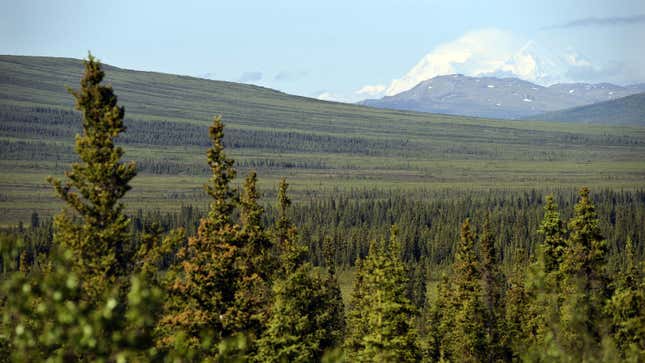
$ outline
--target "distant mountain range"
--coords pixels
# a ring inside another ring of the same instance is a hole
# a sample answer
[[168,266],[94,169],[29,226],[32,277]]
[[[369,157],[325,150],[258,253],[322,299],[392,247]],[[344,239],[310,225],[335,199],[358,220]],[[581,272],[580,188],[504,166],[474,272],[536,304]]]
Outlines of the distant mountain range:
[[546,87],[516,78],[480,77],[471,77],[458,74],[435,77],[420,83],[411,89],[392,96],[386,96],[380,99],[372,99],[358,102],[363,105],[381,108],[493,118],[517,119],[616,99],[645,91],[645,83],[628,86],[620,86],[608,83],[591,84],[585,83],[568,83],[556,84]]
[[573,108],[559,111],[555,111],[529,117],[528,119],[534,120],[553,121],[561,121],[585,123],[601,123],[628,124],[638,124],[645,125],[645,93],[640,93],[621,98]]

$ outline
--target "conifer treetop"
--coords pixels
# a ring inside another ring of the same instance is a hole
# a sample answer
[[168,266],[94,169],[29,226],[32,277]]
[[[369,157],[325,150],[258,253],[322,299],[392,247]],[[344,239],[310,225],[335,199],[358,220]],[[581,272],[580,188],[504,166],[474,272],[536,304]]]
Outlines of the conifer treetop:
[[49,177],[49,181],[54,187],[58,196],[83,217],[86,223],[103,227],[120,219],[123,206],[119,201],[131,188],[128,183],[136,174],[136,166],[134,162],[123,163],[120,159],[123,155],[123,149],[114,145],[114,138],[127,129],[123,121],[125,109],[117,105],[117,98],[110,85],[101,85],[104,75],[100,62],[90,54],[85,63],[85,73],[81,81],[81,87],[79,91],[69,90],[76,100],[76,109],[82,112],[83,133],[76,136],[75,148],[82,162],[72,164],[72,170],[65,173],[70,182],[63,184],[60,180]]
[[544,217],[537,232],[543,236],[543,251],[545,268],[545,272],[549,273],[553,271],[558,271],[566,246],[564,237],[566,232],[564,227],[564,223],[561,219],[557,204],[555,203],[553,194],[546,196],[546,202],[544,206]]
[[104,77],[100,62],[90,54],[85,62],[85,73],[81,80],[81,88],[77,91],[69,90],[76,100],[76,109],[82,112],[83,133],[76,136],[75,148],[81,160],[72,164],[72,169],[65,173],[68,180],[64,183],[58,179],[49,176],[48,181],[53,185],[56,193],[67,205],[81,217],[82,223],[77,223],[71,216],[64,212],[56,217],[54,228],[54,241],[71,249],[74,254],[75,267],[85,279],[84,284],[87,289],[98,293],[112,286],[118,278],[126,275],[131,256],[124,248],[125,242],[130,240],[129,228],[130,220],[123,212],[124,207],[120,200],[130,188],[129,182],[136,174],[136,166],[134,162],[122,162],[123,150],[115,145],[114,139],[126,129],[123,121],[124,115],[124,108],[117,105],[117,98],[110,86],[101,84]]
[[278,243],[281,244],[288,238],[288,234],[289,230],[292,226],[289,220],[287,215],[287,211],[290,205],[291,205],[291,201],[287,194],[288,184],[285,178],[281,178],[279,184],[277,200],[278,217],[276,223],[276,231]]
[[241,220],[242,224],[245,229],[254,228],[261,229],[261,222],[264,209],[258,204],[259,194],[256,187],[257,181],[257,173],[254,171],[250,171],[246,178],[240,202],[241,206]]
[[208,163],[212,171],[212,176],[210,180],[210,184],[205,185],[206,192],[213,198],[208,217],[209,221],[215,229],[232,223],[231,215],[235,207],[235,192],[230,186],[230,182],[236,177],[236,171],[234,167],[234,160],[227,158],[224,149],[223,141],[224,133],[224,126],[221,120],[221,116],[217,116],[213,118],[213,123],[209,128],[209,133],[212,143],[212,147],[208,149],[207,154]]

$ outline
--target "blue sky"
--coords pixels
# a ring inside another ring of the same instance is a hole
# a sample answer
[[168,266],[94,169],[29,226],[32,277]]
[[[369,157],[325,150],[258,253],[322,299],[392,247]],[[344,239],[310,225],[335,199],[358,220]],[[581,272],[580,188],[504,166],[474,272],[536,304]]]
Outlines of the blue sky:
[[578,81],[628,83],[645,82],[645,0],[599,1],[447,1],[395,0],[389,1],[187,1],[175,2],[153,1],[4,1],[0,2],[0,54],[40,55],[83,58],[89,49],[104,62],[124,68],[166,72],[257,84],[304,96],[350,101],[400,92],[427,78],[444,73],[514,75],[543,84]]

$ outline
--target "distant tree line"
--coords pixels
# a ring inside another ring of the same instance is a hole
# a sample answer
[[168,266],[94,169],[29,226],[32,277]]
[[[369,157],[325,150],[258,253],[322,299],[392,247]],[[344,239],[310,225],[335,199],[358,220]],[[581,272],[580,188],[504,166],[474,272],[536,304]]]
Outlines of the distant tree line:
[[[230,148],[245,148],[271,150],[273,152],[313,152],[346,153],[365,155],[408,155],[416,151],[414,145],[408,140],[398,140],[317,134],[287,131],[252,129],[233,129],[228,129],[224,142]],[[25,107],[0,105],[0,117],[3,121],[0,125],[0,133],[6,136],[19,137],[38,135],[43,137],[68,140],[80,131],[78,114],[72,111],[39,107]],[[128,132],[119,136],[119,142],[126,144],[156,145],[160,146],[177,145],[207,147],[210,142],[201,125],[176,121],[128,119]]]

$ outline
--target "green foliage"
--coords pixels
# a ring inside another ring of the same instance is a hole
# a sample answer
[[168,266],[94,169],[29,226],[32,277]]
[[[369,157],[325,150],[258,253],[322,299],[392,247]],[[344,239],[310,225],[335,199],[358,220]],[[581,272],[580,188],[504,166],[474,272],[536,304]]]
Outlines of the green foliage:
[[543,237],[543,241],[545,272],[550,273],[558,270],[562,261],[562,257],[566,247],[565,239],[566,235],[564,225],[561,219],[557,206],[554,201],[554,196],[551,194],[546,197],[546,203],[544,207],[544,217],[538,231]]
[[417,361],[420,357],[420,352],[416,340],[413,318],[416,311],[406,296],[407,276],[404,265],[400,259],[400,244],[396,236],[396,227],[394,225],[390,240],[372,244],[368,256],[362,263],[355,282],[354,291],[348,320],[349,336],[346,342],[347,356],[350,361],[369,362],[375,361],[386,362],[410,362]]
[[304,263],[286,277],[275,282],[273,290],[275,297],[271,310],[271,316],[266,334],[258,341],[259,351],[256,360],[263,362],[310,362],[321,361],[323,353],[339,344],[343,331],[338,329],[339,319],[344,319],[340,291],[330,278],[314,271],[309,263]]
[[[249,172],[240,190],[234,187],[235,167],[224,151],[224,144],[270,147],[280,139],[284,149],[321,150],[320,139],[341,145],[347,150],[374,156],[376,145],[395,145],[393,139],[375,134],[357,137],[335,134],[347,126],[341,119],[331,129],[312,115],[310,133],[244,129],[233,132],[252,136],[253,142],[225,139],[221,119],[215,118],[209,132],[208,168],[212,174],[206,190],[212,201],[205,217],[193,206],[182,205],[177,214],[139,210],[133,218],[126,217],[122,201],[135,174],[134,164],[121,161],[123,153],[114,140],[154,140],[155,125],[162,130],[175,122],[141,121],[131,136],[122,137],[124,112],[111,88],[100,84],[104,76],[100,64],[90,56],[79,92],[72,92],[83,115],[82,129],[75,146],[79,156],[65,182],[49,179],[68,210],[52,220],[31,209],[30,222],[0,230],[0,361],[170,361],[174,362],[215,361],[323,362],[349,360],[362,362],[439,361],[558,361],[562,362],[635,361],[645,360],[645,273],[641,261],[645,231],[641,228],[645,197],[642,191],[616,192],[607,190],[595,195],[595,205],[587,188],[582,189],[568,225],[563,223],[576,199],[564,189],[542,201],[539,191],[491,192],[478,196],[473,192],[363,190],[335,191],[331,198],[312,193],[309,202],[292,204],[285,179],[280,179],[276,207],[262,205],[256,171]],[[71,115],[46,108],[30,108],[39,117],[51,117],[52,138],[67,133]],[[341,265],[341,281],[354,272],[354,285],[346,318],[336,265]],[[406,143],[392,148],[393,155],[423,154],[432,149],[422,137],[409,141],[420,149],[410,151]],[[485,222],[478,237],[466,218],[458,242],[454,223],[468,216]],[[0,139],[0,151],[16,156],[32,144],[9,145]],[[562,137],[571,142],[615,142],[610,134],[582,141],[570,134]],[[459,120],[457,127],[491,127],[486,121]],[[25,130],[9,122],[1,124],[0,131],[18,135]],[[398,223],[388,241],[374,242],[394,221]],[[404,123],[416,131],[416,115],[396,114]],[[353,106],[336,105],[351,119],[361,113]],[[178,136],[168,135],[160,144],[192,139],[178,131]],[[509,125],[513,132],[534,132],[533,126]],[[452,272],[439,280],[427,279],[447,270],[452,260]],[[369,132],[387,126],[388,120],[370,125]],[[479,146],[473,157],[481,157],[491,150]],[[435,120],[422,120],[423,127],[436,127]],[[272,110],[267,116],[272,122],[280,119]],[[47,151],[68,152],[63,145]],[[204,144],[196,138],[188,147]],[[23,121],[37,123],[27,114]],[[562,217],[555,200],[563,207]]]
[[444,337],[453,329],[453,320],[450,318],[454,312],[453,306],[450,304],[451,298],[450,282],[448,276],[444,274],[438,286],[436,298],[433,305],[429,302],[425,305],[431,307],[425,324],[427,333],[426,332],[425,356],[429,361],[433,362],[440,361],[443,355],[443,359],[449,359],[448,352],[443,352],[442,345],[445,342]]
[[[110,68],[108,78],[128,111],[128,132],[119,135],[119,141],[128,146],[128,156],[137,160],[138,177],[135,190],[129,193],[128,206],[150,210],[179,210],[181,202],[202,202],[195,190],[210,171],[204,161],[202,149],[210,145],[209,135],[203,132],[213,114],[229,115],[225,143],[236,159],[239,170],[258,169],[265,180],[275,181],[283,175],[290,175],[295,199],[299,188],[335,196],[339,190],[373,188],[488,191],[492,189],[505,192],[535,188],[571,188],[586,183],[594,188],[628,189],[641,188],[644,170],[645,128],[490,120],[385,110],[297,97],[260,87],[165,74]],[[0,151],[4,173],[0,175],[0,223],[5,224],[27,220],[35,208],[43,218],[59,208],[50,194],[43,191],[41,175],[52,174],[76,158],[71,137],[79,130],[78,115],[71,111],[69,99],[63,88],[51,85],[75,84],[82,67],[80,60],[59,58],[0,56],[0,74],[11,74],[0,81],[0,89],[5,90],[0,105]],[[175,202],[168,199],[175,193],[182,195]],[[25,187],[18,189],[12,187],[16,180]]]
[[[76,135],[76,150],[82,162],[72,164],[72,170],[66,173],[69,182],[64,183],[54,178],[48,178],[58,195],[77,215],[63,212],[55,218],[55,227],[54,242],[68,247],[75,256],[73,266],[78,274],[83,276],[84,288],[99,296],[126,274],[129,260],[127,241],[129,237],[128,229],[130,221],[123,212],[123,205],[119,201],[130,188],[128,183],[137,174],[134,162],[124,163],[120,160],[123,155],[123,149],[114,145],[114,138],[126,129],[123,122],[124,108],[117,105],[117,99],[110,86],[101,85],[104,75],[100,63],[90,55],[85,64],[85,73],[81,81],[81,88],[78,92],[70,91],[76,99],[76,107],[83,115],[83,135]],[[75,222],[76,215],[82,220],[80,224]]]
[[506,329],[504,320],[505,308],[504,304],[505,300],[504,295],[506,288],[506,278],[501,271],[499,262],[495,247],[495,241],[491,230],[490,221],[490,217],[487,217],[480,235],[479,243],[481,254],[481,276],[482,284],[483,302],[485,309],[485,325],[487,337],[486,343],[488,347],[487,357],[489,361],[497,361],[509,356],[510,352],[509,345],[510,337],[504,333]]
[[642,264],[641,267],[635,257],[632,242],[629,238],[625,247],[625,265],[618,277],[616,289],[611,299],[606,306],[606,312],[611,321],[612,333],[622,359],[641,361],[645,359],[645,276]]
[[160,336],[159,345],[168,349],[180,343],[195,352],[195,356],[202,359],[219,355],[217,344],[204,344],[202,338],[207,337],[214,342],[218,342],[238,332],[238,311],[234,306],[241,276],[237,263],[242,245],[238,238],[240,234],[240,226],[232,224],[231,215],[235,206],[235,195],[228,184],[235,175],[233,160],[226,158],[222,146],[223,128],[220,117],[216,117],[209,131],[213,145],[207,152],[208,162],[213,171],[210,184],[205,187],[213,199],[208,216],[202,219],[196,236],[189,238],[188,244],[177,252],[178,260],[172,268],[168,278],[169,297],[165,305],[166,313],[160,321],[159,332]]
[[277,200],[277,214],[275,226],[274,235],[280,255],[280,262],[281,268],[277,270],[283,277],[292,272],[305,261],[307,251],[307,247],[298,243],[295,227],[289,219],[287,215],[287,210],[291,204],[291,201],[287,194],[288,184],[285,178],[281,178],[279,185]]
[[588,188],[581,188],[580,193],[580,200],[575,207],[574,216],[568,224],[569,236],[560,269],[563,277],[562,290],[562,302],[560,319],[561,327],[561,342],[565,350],[583,359],[587,359],[597,353],[602,339],[608,332],[604,331],[606,324],[604,306],[609,293],[606,271],[607,245],[599,230],[598,218],[594,206],[589,197],[589,192]]
[[255,359],[262,362],[312,362],[321,361],[324,353],[339,345],[344,332],[344,309],[340,292],[333,268],[329,269],[327,276],[315,271],[310,263],[305,263],[302,257],[307,250],[297,243],[295,229],[286,215],[290,201],[286,194],[288,185],[282,178],[278,193],[278,203],[279,216],[276,222],[276,234],[280,247],[283,268],[278,274],[278,278],[273,287],[274,299],[271,309],[271,315],[266,332],[258,342],[259,352]]
[[145,280],[134,274],[131,279],[126,301],[122,301],[119,289],[114,289],[96,300],[88,301],[81,286],[82,279],[74,273],[70,273],[67,267],[73,262],[73,255],[70,251],[62,252],[54,251],[49,255],[51,270],[28,273],[15,273],[3,283],[2,290],[6,295],[3,320],[3,330],[9,338],[10,357],[11,361],[41,361],[66,362],[71,360],[88,361],[145,361],[161,358],[153,347],[151,333],[160,307],[162,291],[154,286],[146,286]]
[[451,307],[451,314],[443,317],[452,321],[448,323],[443,323],[444,326],[450,326],[450,329],[446,329],[442,346],[443,352],[442,356],[446,359],[463,362],[474,362],[483,361],[488,354],[485,321],[486,312],[482,299],[482,290],[480,281],[481,275],[481,269],[475,249],[476,235],[471,229],[469,219],[466,219],[461,228],[461,237],[457,245],[453,267],[453,275],[448,303]]
[[149,360],[161,357],[154,348],[152,332],[160,309],[163,292],[155,283],[154,274],[163,252],[162,245],[168,246],[172,242],[162,241],[159,233],[147,235],[134,261],[129,246],[129,219],[123,213],[123,206],[119,201],[130,187],[128,183],[135,175],[135,164],[119,162],[124,151],[114,145],[113,139],[126,128],[123,124],[124,110],[116,105],[116,98],[110,87],[100,85],[104,75],[100,64],[90,54],[81,84],[81,90],[73,93],[77,101],[77,107],[83,114],[83,133],[76,138],[76,149],[82,162],[73,164],[72,171],[68,172],[69,184],[50,178],[58,195],[76,215],[62,213],[54,221],[54,245],[47,253],[47,259],[28,265],[26,250],[19,253],[19,244],[3,246],[3,262],[20,255],[17,272],[6,271],[2,282],[3,334],[13,361],[99,361]]
[[516,322],[521,322],[521,331],[516,330],[515,341],[520,351],[531,350],[531,354],[540,354],[544,351],[548,351],[549,345],[553,343],[554,335],[558,330],[559,320],[559,314],[558,307],[562,305],[561,288],[561,276],[560,269],[567,246],[565,239],[567,232],[555,202],[553,195],[547,195],[544,207],[544,214],[538,232],[543,239],[537,249],[537,259],[528,268],[526,288],[524,292],[527,304],[522,314],[516,314]]

